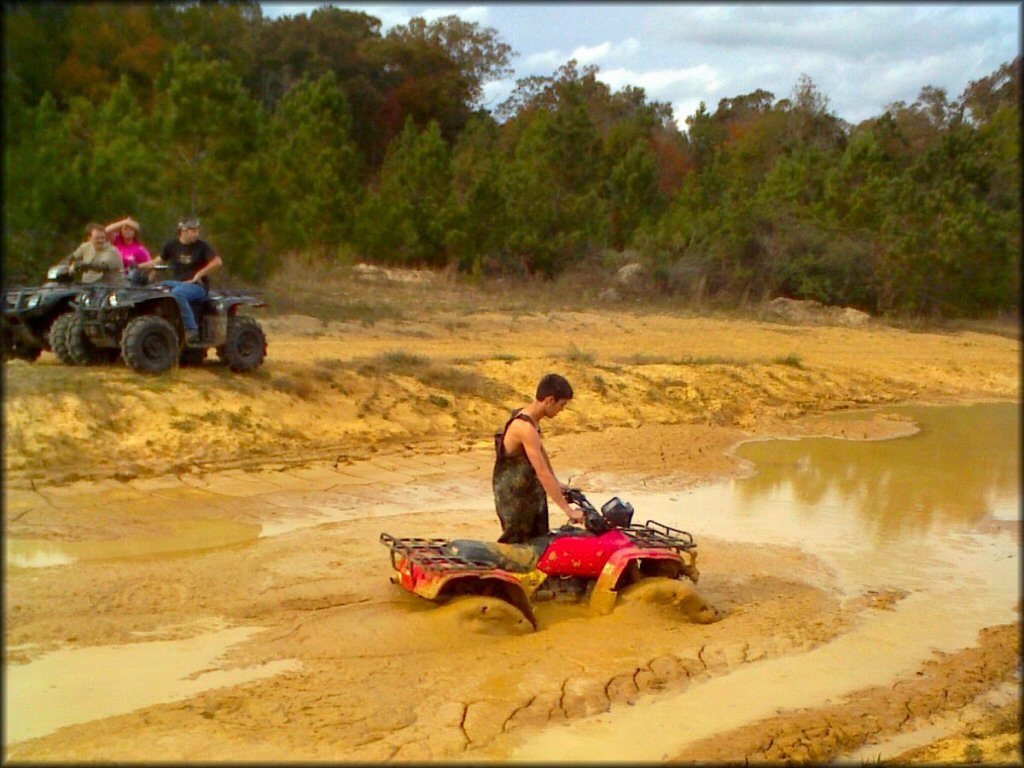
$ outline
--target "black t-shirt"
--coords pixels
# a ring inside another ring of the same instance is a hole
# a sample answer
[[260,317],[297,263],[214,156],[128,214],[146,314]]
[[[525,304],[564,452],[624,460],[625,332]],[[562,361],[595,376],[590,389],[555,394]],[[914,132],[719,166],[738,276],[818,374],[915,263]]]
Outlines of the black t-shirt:
[[[215,257],[216,253],[211,245],[205,241],[198,239],[188,244],[184,244],[177,238],[166,243],[161,250],[160,257],[166,263],[172,266],[174,279],[180,281],[188,281],[204,266]],[[210,288],[208,279],[205,275],[201,281],[206,289]]]

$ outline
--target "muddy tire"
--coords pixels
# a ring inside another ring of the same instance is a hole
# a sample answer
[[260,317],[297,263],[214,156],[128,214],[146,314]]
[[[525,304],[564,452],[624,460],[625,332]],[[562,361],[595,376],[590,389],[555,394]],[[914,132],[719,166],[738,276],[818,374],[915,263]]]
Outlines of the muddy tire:
[[206,359],[208,350],[206,347],[196,348],[185,347],[180,354],[179,365],[183,367],[194,367],[201,366]]
[[172,368],[179,360],[179,339],[174,327],[164,318],[154,315],[144,315],[131,319],[122,334],[121,353],[127,365],[137,371],[149,373],[162,373]]
[[618,601],[620,605],[651,606],[678,612],[687,620],[695,623],[706,624],[716,622],[722,618],[721,613],[697,593],[692,582],[687,579],[675,579],[664,577],[647,577],[619,590]]
[[79,365],[93,365],[108,364],[116,361],[119,353],[117,349],[113,349],[97,347],[86,335],[82,321],[76,313],[72,313],[66,336],[67,352],[72,364]]
[[74,312],[67,312],[58,316],[51,325],[49,332],[49,342],[51,350],[57,359],[65,365],[75,365],[68,346],[68,339],[70,328],[75,316]]
[[27,346],[17,341],[13,341],[5,339],[3,345],[3,360],[18,359],[28,362],[35,362],[39,357],[43,351],[42,347],[33,347]]
[[266,355],[267,345],[265,335],[261,327],[253,318],[245,316],[235,316],[228,319],[227,328],[227,341],[217,348],[218,355],[230,368],[233,372],[244,372],[253,370],[261,365]]
[[534,631],[534,625],[520,609],[500,597],[477,595],[459,595],[448,600],[438,610],[439,615],[456,626],[456,631],[495,636],[510,636],[526,634]]

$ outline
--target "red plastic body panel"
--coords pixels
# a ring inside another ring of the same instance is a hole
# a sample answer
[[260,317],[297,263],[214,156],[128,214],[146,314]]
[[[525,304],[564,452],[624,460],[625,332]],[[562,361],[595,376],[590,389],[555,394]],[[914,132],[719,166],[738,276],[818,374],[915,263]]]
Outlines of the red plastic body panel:
[[595,537],[562,536],[553,541],[538,563],[537,568],[550,575],[577,576],[596,579],[613,553],[628,548],[636,551],[633,542],[624,534],[616,529]]

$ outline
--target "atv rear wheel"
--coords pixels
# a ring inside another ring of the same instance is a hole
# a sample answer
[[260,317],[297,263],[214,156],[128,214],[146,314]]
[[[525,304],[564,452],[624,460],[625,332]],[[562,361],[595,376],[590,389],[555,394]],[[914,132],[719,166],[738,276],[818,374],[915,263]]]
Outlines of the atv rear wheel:
[[67,352],[71,362],[76,365],[93,365],[111,363],[116,360],[119,352],[116,348],[111,349],[98,347],[89,339],[85,332],[83,321],[77,313],[71,313],[71,318],[66,335]]
[[260,366],[265,358],[267,347],[265,335],[259,324],[252,317],[235,315],[227,320],[227,341],[217,348],[218,356],[225,361],[233,372],[244,372],[252,370]]
[[132,319],[126,326],[122,336],[121,351],[126,363],[134,370],[150,373],[161,373],[170,369],[177,363],[179,355],[179,339],[174,327],[165,319],[156,315],[143,315]]
[[500,597],[477,595],[459,595],[448,600],[439,610],[439,614],[455,622],[459,630],[494,636],[522,635],[534,631],[534,623],[518,608]]
[[71,325],[75,316],[74,312],[65,312],[58,316],[51,325],[49,332],[49,342],[51,350],[60,362],[66,365],[75,365],[68,346],[68,337]]

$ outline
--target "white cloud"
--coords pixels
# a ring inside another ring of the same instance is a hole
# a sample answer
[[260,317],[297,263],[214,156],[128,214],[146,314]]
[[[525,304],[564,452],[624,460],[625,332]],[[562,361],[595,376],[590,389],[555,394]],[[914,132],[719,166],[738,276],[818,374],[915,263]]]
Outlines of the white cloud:
[[418,13],[412,14],[409,18],[413,16],[422,16],[428,23],[444,17],[453,15],[457,16],[466,22],[475,23],[485,27],[489,16],[489,9],[484,6],[454,6],[450,7],[428,8]]
[[565,63],[568,60],[557,50],[545,50],[527,56],[524,60],[525,69],[531,71],[535,71],[539,69],[548,69],[553,70]]
[[638,72],[622,68],[603,70],[598,73],[598,78],[608,84],[612,89],[617,90],[626,85],[640,86],[653,95],[669,90],[676,91],[684,90],[697,91],[706,94],[714,93],[722,88],[721,79],[714,68],[704,63],[693,67],[678,69],[663,69]]
[[575,49],[572,53],[569,58],[574,59],[581,65],[591,64],[607,56],[611,48],[611,43],[605,42],[595,46],[582,46]]
[[607,41],[594,46],[579,46],[566,59],[575,59],[580,65],[597,64],[603,60],[627,60],[635,57],[641,49],[641,43],[634,38],[628,38],[622,42],[614,44]]

